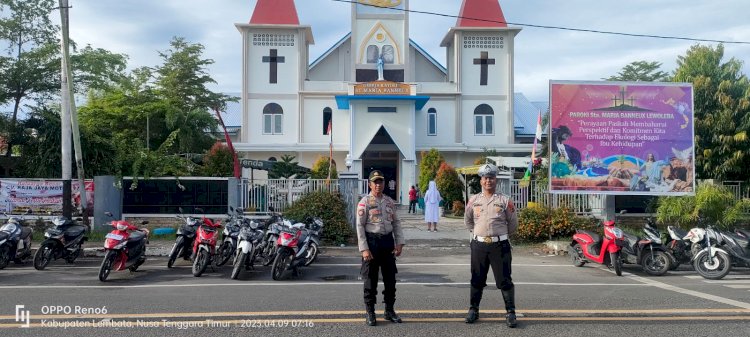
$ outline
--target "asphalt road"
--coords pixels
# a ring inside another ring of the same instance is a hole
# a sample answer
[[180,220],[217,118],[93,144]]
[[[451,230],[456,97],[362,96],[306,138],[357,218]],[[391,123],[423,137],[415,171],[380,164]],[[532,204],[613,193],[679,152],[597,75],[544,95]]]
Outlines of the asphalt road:
[[[359,262],[352,250],[330,251],[292,280],[279,282],[271,279],[268,266],[243,274],[240,280],[229,280],[230,267],[225,266],[208,272],[199,278],[192,277],[187,261],[179,261],[176,268],[167,270],[165,258],[150,258],[138,273],[113,272],[108,282],[102,283],[97,280],[99,258],[86,258],[73,265],[55,262],[45,271],[36,271],[29,264],[22,266],[11,265],[0,273],[0,332],[4,336],[177,336],[287,335],[304,336],[411,336],[417,335],[488,336],[507,332],[502,319],[502,295],[492,286],[487,287],[480,311],[480,322],[471,326],[462,322],[468,305],[469,280],[468,247],[434,249],[408,247],[399,262],[397,308],[406,323],[393,324],[380,321],[377,327],[364,327],[361,282],[358,278]],[[739,269],[720,281],[707,281],[685,268],[661,277],[648,277],[637,268],[626,268],[623,278],[596,264],[575,269],[565,257],[540,255],[532,249],[517,248],[514,253],[513,270],[521,326],[512,334],[521,336],[618,336],[680,334],[684,336],[750,336],[750,271]],[[17,304],[30,314],[30,328],[21,328],[15,314]]]

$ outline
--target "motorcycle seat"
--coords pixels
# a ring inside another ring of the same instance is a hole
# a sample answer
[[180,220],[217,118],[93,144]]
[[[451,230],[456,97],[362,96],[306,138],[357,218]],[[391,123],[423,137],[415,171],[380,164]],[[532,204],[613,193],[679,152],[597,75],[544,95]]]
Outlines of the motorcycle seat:
[[602,239],[600,235],[594,232],[589,231],[585,230],[577,230],[578,233],[589,235],[592,239],[594,244],[595,243],[598,243],[602,241]]
[[746,248],[750,242],[750,240],[748,238],[732,233],[726,233],[726,235],[730,237],[736,241],[742,248]]
[[640,237],[631,234],[625,233],[623,233],[623,237],[627,240],[629,246],[632,247],[639,241],[640,241]]
[[140,231],[132,231],[128,239],[128,242],[134,242],[142,240],[146,235],[146,234]]
[[64,235],[67,237],[76,237],[80,235],[85,231],[85,227],[81,226],[71,226],[65,230]]
[[688,231],[687,231],[675,226],[668,226],[668,230],[672,233],[673,233],[678,237],[672,239],[682,240],[688,233]]

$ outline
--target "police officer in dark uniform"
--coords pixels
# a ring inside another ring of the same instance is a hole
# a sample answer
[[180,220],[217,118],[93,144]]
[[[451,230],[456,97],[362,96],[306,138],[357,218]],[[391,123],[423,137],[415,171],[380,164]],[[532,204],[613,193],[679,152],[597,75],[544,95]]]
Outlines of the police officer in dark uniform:
[[509,197],[500,193],[496,193],[498,168],[491,164],[485,164],[480,167],[478,174],[481,178],[480,183],[482,188],[482,192],[471,197],[466,204],[465,217],[465,223],[468,229],[472,233],[471,248],[471,273],[470,308],[465,323],[474,323],[479,317],[479,306],[490,267],[492,268],[497,288],[501,289],[505,304],[507,326],[514,329],[517,325],[515,312],[514,287],[511,277],[511,265],[512,257],[509,235],[516,231],[518,224],[518,220],[515,208]]
[[356,223],[357,227],[358,246],[362,256],[361,275],[364,281],[364,299],[366,310],[366,324],[372,326],[376,325],[375,306],[376,300],[379,269],[382,273],[384,288],[383,292],[385,307],[384,318],[395,323],[402,323],[401,319],[394,310],[396,283],[396,257],[400,256],[404,243],[404,237],[400,221],[396,214],[396,204],[392,199],[383,193],[385,183],[383,174],[377,170],[373,170],[369,176],[370,193],[358,202]]

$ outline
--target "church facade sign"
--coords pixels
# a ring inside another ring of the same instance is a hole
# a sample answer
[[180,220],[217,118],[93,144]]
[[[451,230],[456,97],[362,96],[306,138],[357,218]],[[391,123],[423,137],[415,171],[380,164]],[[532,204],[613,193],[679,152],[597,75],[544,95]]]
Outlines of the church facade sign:
[[374,81],[376,82],[371,82],[356,84],[354,86],[354,95],[411,95],[411,87],[409,84],[386,81]]
[[550,81],[550,144],[551,148],[550,169],[550,193],[612,194],[617,195],[679,195],[694,194],[695,188],[693,89],[690,83],[596,82]]

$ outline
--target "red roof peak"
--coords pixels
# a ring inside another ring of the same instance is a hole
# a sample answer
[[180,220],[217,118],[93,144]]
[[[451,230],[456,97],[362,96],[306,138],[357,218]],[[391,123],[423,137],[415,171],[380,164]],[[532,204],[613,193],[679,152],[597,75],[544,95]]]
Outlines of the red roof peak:
[[498,0],[463,0],[458,20],[456,26],[459,27],[507,27],[503,13]]
[[252,15],[250,22],[250,24],[274,24],[299,25],[299,21],[296,8],[293,0],[258,0]]

